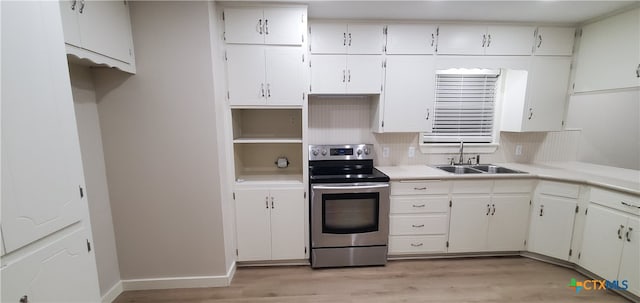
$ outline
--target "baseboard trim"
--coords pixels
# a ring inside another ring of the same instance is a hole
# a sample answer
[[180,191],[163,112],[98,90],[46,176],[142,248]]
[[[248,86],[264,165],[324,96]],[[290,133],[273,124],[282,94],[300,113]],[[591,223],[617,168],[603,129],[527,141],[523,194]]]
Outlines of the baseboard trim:
[[123,291],[138,290],[167,289],[182,288],[195,288],[218,287],[225,287],[230,285],[236,270],[235,261],[230,267],[225,275],[215,276],[204,276],[182,277],[159,278],[122,280]]
[[118,281],[117,283],[102,296],[101,301],[103,303],[112,303],[124,290],[122,281]]

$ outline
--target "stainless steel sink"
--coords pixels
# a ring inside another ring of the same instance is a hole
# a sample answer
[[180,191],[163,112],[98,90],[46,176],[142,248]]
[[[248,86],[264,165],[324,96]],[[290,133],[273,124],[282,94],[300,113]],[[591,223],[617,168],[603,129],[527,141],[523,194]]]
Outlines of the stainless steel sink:
[[482,165],[436,165],[435,167],[442,170],[450,173],[459,174],[478,174],[482,173],[495,174],[504,174],[523,173],[527,173],[525,172],[511,169],[495,165],[487,164]]
[[439,165],[441,166],[436,166],[436,168],[452,173],[457,174],[474,174],[483,173],[482,171],[469,167],[471,166],[455,165]]
[[494,174],[515,173],[526,173],[524,172],[507,168],[495,165],[491,165],[489,164],[487,165],[477,165],[471,166],[472,168],[483,171],[484,172]]

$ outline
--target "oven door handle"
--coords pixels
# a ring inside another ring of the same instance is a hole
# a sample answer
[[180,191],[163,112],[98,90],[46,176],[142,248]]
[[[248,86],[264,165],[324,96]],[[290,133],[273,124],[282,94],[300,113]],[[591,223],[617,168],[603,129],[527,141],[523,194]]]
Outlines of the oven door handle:
[[312,185],[312,189],[325,189],[332,190],[353,189],[369,189],[384,188],[388,188],[389,184],[384,183],[380,184],[354,183],[348,184],[350,183],[345,183],[347,184],[323,184],[325,185],[320,184]]

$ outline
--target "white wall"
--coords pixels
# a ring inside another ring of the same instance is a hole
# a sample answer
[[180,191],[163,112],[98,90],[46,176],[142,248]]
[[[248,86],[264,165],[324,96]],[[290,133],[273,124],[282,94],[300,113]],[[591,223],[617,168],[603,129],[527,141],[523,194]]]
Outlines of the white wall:
[[94,87],[89,68],[70,63],[69,67],[73,98],[85,178],[87,198],[93,238],[93,247],[95,254],[101,296],[103,296],[120,281],[120,275],[108,188],[99,120]]
[[131,2],[132,31],[137,63],[137,74],[131,76],[108,69],[97,70],[94,74],[115,231],[122,280],[182,277],[202,277],[226,275],[226,263],[222,212],[220,199],[219,150],[216,128],[214,77],[212,70],[212,46],[210,42],[209,6],[207,2],[141,2]]
[[571,96],[567,113],[567,127],[580,129],[582,133],[579,143],[578,160],[593,163],[631,169],[640,170],[640,90],[627,90],[581,94]]

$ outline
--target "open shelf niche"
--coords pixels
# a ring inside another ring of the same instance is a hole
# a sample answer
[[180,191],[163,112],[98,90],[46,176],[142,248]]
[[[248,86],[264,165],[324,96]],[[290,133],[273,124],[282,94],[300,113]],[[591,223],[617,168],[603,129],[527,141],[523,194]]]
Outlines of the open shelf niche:
[[302,143],[302,113],[301,109],[232,109],[234,143]]

